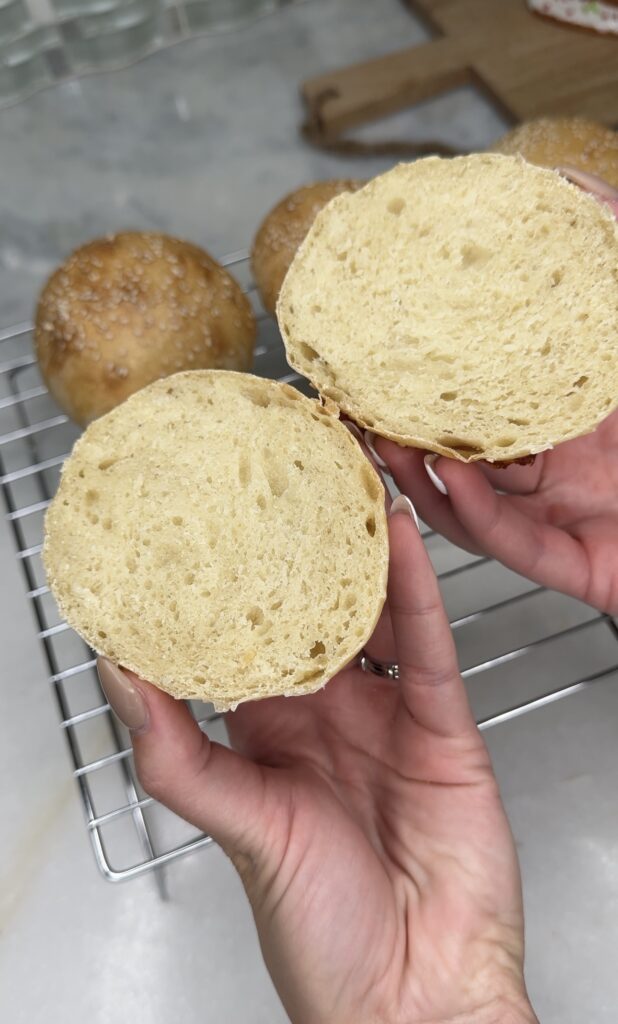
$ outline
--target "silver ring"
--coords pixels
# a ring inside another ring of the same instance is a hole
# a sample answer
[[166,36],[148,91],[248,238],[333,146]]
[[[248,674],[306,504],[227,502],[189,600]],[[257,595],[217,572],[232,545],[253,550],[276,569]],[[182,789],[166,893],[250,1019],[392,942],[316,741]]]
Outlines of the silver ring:
[[377,661],[371,658],[363,652],[360,661],[360,666],[363,672],[375,674],[380,677],[387,678],[394,680],[399,680],[399,666],[395,663]]

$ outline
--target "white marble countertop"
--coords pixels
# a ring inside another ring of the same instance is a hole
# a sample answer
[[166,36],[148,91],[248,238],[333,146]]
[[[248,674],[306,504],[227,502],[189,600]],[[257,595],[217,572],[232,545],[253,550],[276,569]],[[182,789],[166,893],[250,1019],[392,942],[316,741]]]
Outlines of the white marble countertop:
[[[389,160],[341,159],[304,146],[297,131],[302,115],[298,92],[299,81],[323,71],[424,40],[426,35],[396,0],[309,0],[235,31],[191,40],[158,53],[124,71],[90,76],[50,89],[0,112],[1,175],[0,326],[29,318],[37,292],[49,272],[72,248],[98,235],[127,226],[168,231],[201,243],[217,255],[247,247],[263,214],[288,190],[315,178],[352,175],[369,176],[388,166]],[[407,132],[414,137],[441,137],[463,147],[486,145],[501,132],[503,122],[486,103],[464,89],[390,121],[388,134]]]
[[[126,226],[161,229],[191,238],[218,255],[247,247],[260,217],[288,188],[320,176],[376,173],[388,162],[345,160],[310,150],[299,140],[297,82],[322,70],[420,41],[425,35],[396,0],[314,0],[231,34],[194,40],[160,53],[127,70],[63,85],[0,113],[0,327],[30,319],[36,293],[49,271],[72,247],[98,234]],[[0,727],[0,1020],[9,1024],[167,1024],[171,1021],[277,1024],[286,1020],[263,968],[243,892],[224,856],[211,847],[168,868],[169,901],[162,901],[150,875],[115,887],[97,875],[21,576],[6,523],[0,525],[0,648],[2,655]],[[489,740],[521,852],[528,912],[530,985],[543,1024],[615,1024],[618,993],[613,953],[618,915],[618,825],[614,806],[618,780],[618,688],[615,677],[589,691],[492,730]],[[485,146],[503,129],[499,116],[469,90],[462,90],[392,120],[387,134],[440,137],[463,146]]]

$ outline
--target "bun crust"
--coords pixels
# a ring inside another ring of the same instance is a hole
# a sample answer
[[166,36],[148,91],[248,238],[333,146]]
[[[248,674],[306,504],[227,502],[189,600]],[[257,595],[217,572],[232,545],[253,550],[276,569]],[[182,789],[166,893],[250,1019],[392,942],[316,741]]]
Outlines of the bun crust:
[[251,252],[251,264],[253,276],[260,292],[264,308],[274,316],[277,300],[284,278],[298,248],[318,214],[333,197],[344,192],[355,191],[364,185],[361,181],[346,179],[319,182],[301,187],[284,197],[267,215],[258,229]]
[[602,124],[581,118],[544,118],[521,124],[507,133],[491,148],[494,152],[510,155],[519,154],[531,163],[549,168],[569,166],[597,175],[618,189],[618,133]]
[[82,426],[103,414],[152,381],[184,369],[205,368],[250,369],[257,326],[248,300],[235,280],[211,256],[193,244],[159,234],[126,232],[93,241],[76,250],[53,274],[42,291],[36,313],[35,346],[42,374],[50,393],[73,420]]

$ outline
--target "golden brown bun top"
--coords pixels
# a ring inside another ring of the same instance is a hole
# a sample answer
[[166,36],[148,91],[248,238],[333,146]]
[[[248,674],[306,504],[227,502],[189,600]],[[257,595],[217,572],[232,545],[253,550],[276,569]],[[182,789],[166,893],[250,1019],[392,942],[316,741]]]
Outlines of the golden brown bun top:
[[522,124],[510,131],[491,147],[493,151],[508,155],[520,154],[529,162],[551,168],[571,166],[598,176],[618,188],[618,133],[599,123],[581,118],[543,118]]
[[42,373],[53,395],[72,417],[83,424],[105,412],[150,381],[193,366],[249,369],[256,326],[249,302],[234,279],[206,252],[194,244],[156,233],[124,232],[93,241],[77,249],[52,275],[41,293],[36,314],[36,347]]
[[354,192],[366,183],[353,179],[337,179],[318,182],[300,187],[288,194],[269,212],[260,225],[254,241],[251,256],[253,274],[260,290],[265,308],[274,315],[277,298],[286,273],[298,248],[304,239],[316,216],[331,199],[343,192]]

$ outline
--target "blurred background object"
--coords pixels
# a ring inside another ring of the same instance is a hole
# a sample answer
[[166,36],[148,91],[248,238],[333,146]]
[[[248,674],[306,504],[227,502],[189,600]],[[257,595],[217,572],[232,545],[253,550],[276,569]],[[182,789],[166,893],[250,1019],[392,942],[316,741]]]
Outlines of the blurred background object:
[[77,74],[127,65],[160,47],[186,38],[193,33],[227,30],[300,0],[0,0],[0,104],[13,101],[36,90]]
[[528,5],[533,12],[543,17],[551,18],[579,28],[604,34],[611,34],[618,35],[618,12],[616,0],[527,0]]
[[[304,135],[316,144],[337,150],[349,143],[348,130],[469,84],[481,91],[512,123],[544,116],[584,116],[612,125],[618,121],[618,64],[615,38],[535,16],[521,0],[406,0],[410,11],[423,19],[432,37],[423,45],[397,51],[369,61],[326,72],[303,83],[302,94],[307,110]],[[440,152],[435,139],[416,149],[416,155],[429,151]],[[401,152],[401,140],[392,146],[393,152]],[[407,141],[408,156],[415,150]]]

